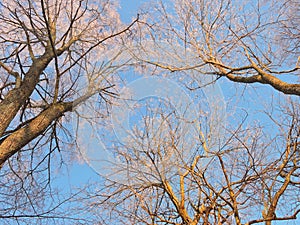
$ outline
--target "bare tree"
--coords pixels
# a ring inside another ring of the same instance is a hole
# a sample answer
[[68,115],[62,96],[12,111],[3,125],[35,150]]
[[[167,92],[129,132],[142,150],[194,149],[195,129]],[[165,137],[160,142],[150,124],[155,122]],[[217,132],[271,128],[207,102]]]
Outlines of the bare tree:
[[[90,223],[111,224],[248,224],[264,223],[268,225],[277,220],[294,220],[300,212],[299,203],[299,104],[295,101],[281,100],[285,102],[269,106],[270,110],[266,109],[272,131],[267,131],[263,126],[262,121],[246,123],[246,119],[231,118],[229,127],[219,121],[214,110],[206,113],[199,107],[192,120],[184,113],[180,113],[164,102],[157,106],[149,105],[141,111],[141,123],[134,127],[122,142],[108,145],[116,158],[112,176],[103,175],[104,181],[99,184],[89,184],[76,190],[69,191],[54,188],[53,182],[54,172],[68,164],[75,155],[74,148],[76,143],[70,133],[70,113],[82,117],[75,108],[93,96],[98,96],[95,102],[87,102],[85,106],[95,108],[95,118],[85,118],[93,125],[105,123],[111,98],[117,93],[114,85],[120,81],[117,73],[128,62],[145,71],[150,68],[149,73],[154,74],[164,71],[171,71],[166,75],[181,82],[194,97],[206,86],[212,85],[223,77],[238,83],[258,83],[271,85],[274,89],[297,98],[300,94],[299,77],[299,18],[297,1],[250,1],[218,0],[214,1],[194,0],[160,2],[144,14],[138,29],[132,30],[136,20],[129,25],[123,25],[118,17],[114,1],[60,0],[5,0],[0,3],[1,78],[0,95],[0,143],[1,187],[0,218],[6,223],[32,223],[33,219],[41,224],[54,222],[86,224]],[[137,34],[137,42],[133,43],[128,40],[128,35]],[[224,133],[217,133],[216,124],[223,126]]]
[[[179,1],[175,0],[166,2],[160,1],[148,9],[144,21],[146,25],[141,31],[141,35],[148,34],[148,42],[141,42],[139,51],[133,53],[137,59],[170,71],[188,71],[195,70],[204,76],[216,75],[216,79],[225,78],[234,82],[247,84],[254,83],[266,84],[283,93],[300,96],[299,73],[300,64],[299,59],[299,32],[300,20],[298,11],[300,6],[298,1],[251,1],[219,0],[214,1],[198,0],[189,0]],[[151,47],[146,46],[152,41]]]
[[73,193],[71,197],[62,195],[65,199],[55,197],[59,192],[51,189],[51,179],[54,168],[62,165],[66,155],[72,156],[74,152],[74,145],[67,116],[78,105],[95,94],[99,95],[98,102],[104,110],[109,99],[115,92],[113,88],[116,83],[118,69],[124,65],[124,59],[122,63],[117,59],[122,52],[122,44],[125,40],[128,32],[136,21],[129,25],[123,25],[119,18],[114,1],[50,0],[31,0],[27,1],[19,0],[8,1],[4,0],[0,4],[0,49],[1,53],[0,62],[1,73],[0,78],[0,152],[1,178],[1,203],[0,218],[22,220],[28,218],[34,218],[47,219],[52,218],[63,219],[71,218],[77,214],[66,209],[61,215],[56,212],[59,206],[68,201],[72,202],[78,194]]
[[[212,128],[208,127],[209,123],[198,126],[196,122],[192,125],[198,127],[197,132],[189,131],[185,133],[186,120],[175,111],[166,110],[166,105],[160,105],[160,109],[147,105],[147,110],[139,111],[144,115],[141,123],[136,123],[128,137],[128,141],[115,146],[112,150],[120,160],[115,165],[113,170],[121,176],[107,176],[102,190],[97,197],[96,205],[112,218],[107,219],[105,224],[113,223],[118,224],[187,224],[191,225],[202,224],[258,224],[263,222],[268,225],[273,221],[282,221],[295,220],[300,211],[299,204],[299,137],[299,103],[290,102],[290,106],[282,109],[280,117],[270,114],[274,133],[270,134],[265,133],[265,128],[260,124],[245,126],[244,121],[227,127],[226,138],[224,143],[220,145],[211,145],[207,140],[209,135],[213,135]],[[210,130],[205,136],[204,130]]]

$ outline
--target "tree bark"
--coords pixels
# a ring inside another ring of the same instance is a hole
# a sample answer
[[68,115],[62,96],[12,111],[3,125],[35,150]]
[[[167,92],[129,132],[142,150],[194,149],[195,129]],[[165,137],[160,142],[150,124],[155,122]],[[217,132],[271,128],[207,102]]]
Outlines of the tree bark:
[[21,107],[28,99],[34,90],[39,80],[41,74],[53,58],[51,52],[47,51],[39,58],[34,60],[28,71],[25,75],[25,77],[20,86],[13,89],[5,96],[4,100],[0,102],[0,137],[2,136],[9,125],[18,112]]
[[73,106],[73,102],[68,102],[64,103],[60,102],[62,103],[57,103],[52,105],[48,108],[42,112],[27,124],[23,127],[14,132],[5,138],[0,144],[0,168],[6,160],[17,152],[32,140],[41,134],[50,126],[52,122],[61,117],[66,112],[71,110]]

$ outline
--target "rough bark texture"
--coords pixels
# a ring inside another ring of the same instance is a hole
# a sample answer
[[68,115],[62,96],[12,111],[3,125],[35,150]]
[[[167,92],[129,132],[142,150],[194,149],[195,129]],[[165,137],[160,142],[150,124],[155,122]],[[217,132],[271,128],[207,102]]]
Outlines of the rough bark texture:
[[41,73],[47,66],[50,62],[53,57],[51,57],[51,53],[47,52],[39,58],[34,61],[33,62],[30,68],[26,74],[25,77],[20,86],[13,89],[5,96],[4,100],[0,102],[0,136],[2,136],[14,117],[15,117],[21,107],[31,95],[36,86],[39,81]]
[[0,165],[2,165],[6,160],[17,152],[23,147],[27,144],[45,131],[47,127],[49,127],[51,123],[55,120],[59,118],[66,112],[71,110],[73,105],[72,101],[67,103],[57,103],[50,106],[27,124],[26,125],[2,140],[0,147]]

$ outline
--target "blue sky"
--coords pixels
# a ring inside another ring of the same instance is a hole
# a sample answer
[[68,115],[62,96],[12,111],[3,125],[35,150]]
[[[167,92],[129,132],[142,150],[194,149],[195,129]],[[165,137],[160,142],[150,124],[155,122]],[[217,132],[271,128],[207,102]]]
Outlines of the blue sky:
[[[72,185],[80,186],[91,180],[100,181],[99,176],[95,172],[86,162],[82,164],[78,164],[74,165],[72,169],[70,170],[70,174],[68,182]],[[144,3],[150,1],[140,0],[121,0],[120,3],[120,7],[119,11],[122,22],[129,23],[134,19],[135,19],[138,12],[139,7]],[[255,110],[255,104],[254,100],[248,101],[247,99],[248,96],[241,100],[241,107],[246,108],[250,108],[250,111]],[[231,91],[228,92],[228,88],[233,88],[234,90],[232,83],[225,81],[221,87],[225,88],[226,93],[225,94],[225,98],[231,95]],[[257,95],[265,93],[271,94],[273,90],[269,87],[263,87]],[[282,225],[287,224],[295,224],[298,222],[292,221],[288,222],[274,222],[274,224]]]
[[144,2],[148,2],[144,0],[121,0],[120,3],[120,7],[119,11],[120,15],[122,21],[126,23],[130,23],[136,16],[139,8]]
[[[94,182],[102,182],[100,177],[87,163],[83,162],[81,163],[76,163],[68,170],[68,174],[63,174],[59,172],[59,178],[57,181],[57,186],[62,187],[66,186],[67,187],[73,186],[78,187],[82,187],[91,181]],[[119,11],[121,19],[124,23],[128,24],[136,18],[139,9],[145,2],[150,2],[150,0],[120,0],[120,6]],[[242,109],[246,108],[249,113],[249,118],[254,121],[258,114],[253,114],[259,110],[263,110],[263,105],[256,102],[256,98],[253,98],[253,94],[256,90],[254,88],[247,92],[243,98],[239,100],[240,102],[239,104]],[[220,84],[221,89],[223,90],[225,99],[229,101],[229,100],[235,92],[235,85],[231,82],[226,81],[228,80],[223,80]],[[262,95],[267,96],[271,96],[273,92],[272,88],[268,86],[258,85],[252,85],[252,87],[259,87],[259,89],[256,94],[257,96]],[[298,224],[294,221],[289,222],[274,222],[274,224],[282,225],[287,224]],[[237,85],[241,90],[243,89],[243,85]],[[133,74],[124,74],[130,76],[136,76]],[[278,94],[276,91],[276,97]],[[260,117],[263,114],[259,114]],[[262,117],[259,118],[261,121]],[[68,192],[68,190],[65,191]]]
[[[144,3],[148,1],[144,0],[120,0],[119,3],[119,11],[121,19],[123,22],[128,23],[135,19],[138,13],[139,7]],[[73,167],[73,168],[70,172],[70,179],[69,181],[73,184],[79,183],[77,184],[83,183],[92,177],[95,178],[95,173],[86,163],[82,163],[84,164],[77,165]]]

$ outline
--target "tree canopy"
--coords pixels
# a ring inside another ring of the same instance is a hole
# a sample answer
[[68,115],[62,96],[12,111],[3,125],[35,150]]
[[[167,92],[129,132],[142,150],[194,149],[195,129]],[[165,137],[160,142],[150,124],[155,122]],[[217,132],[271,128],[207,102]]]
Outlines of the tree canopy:
[[[278,1],[190,0],[146,1],[129,24],[124,24],[120,18],[118,2],[113,0],[3,0],[0,4],[0,126],[0,220],[5,224],[84,224],[172,224],[176,225],[219,224],[271,224],[275,221],[294,221],[299,214],[300,170],[300,73],[300,29],[299,2],[295,0]],[[75,187],[59,180],[62,176],[67,181],[67,173],[80,163],[92,164],[93,159],[101,169],[96,168],[97,178]],[[102,145],[112,158],[107,165],[97,159],[103,157]]]

